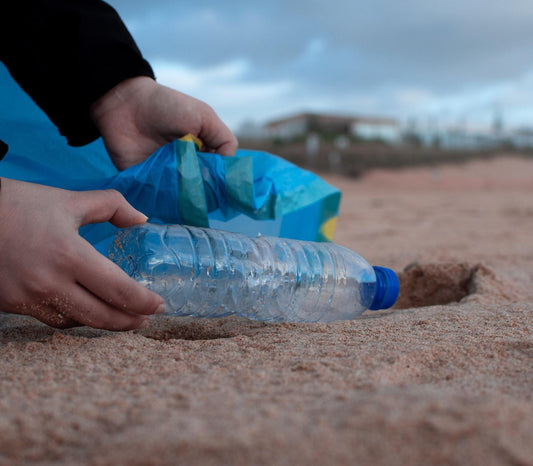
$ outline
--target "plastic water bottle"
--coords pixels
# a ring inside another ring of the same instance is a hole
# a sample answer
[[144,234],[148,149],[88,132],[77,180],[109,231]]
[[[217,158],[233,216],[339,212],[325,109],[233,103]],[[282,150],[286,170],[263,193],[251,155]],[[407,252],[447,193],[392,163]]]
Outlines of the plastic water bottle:
[[216,317],[235,315],[263,321],[326,322],[355,318],[367,309],[385,309],[395,304],[399,290],[399,280],[391,269],[371,266],[359,255],[339,245],[261,236],[250,238],[244,235],[217,230],[176,225],[145,224],[120,230],[110,248],[109,257],[132,277],[163,297],[166,303],[166,315],[181,316]]

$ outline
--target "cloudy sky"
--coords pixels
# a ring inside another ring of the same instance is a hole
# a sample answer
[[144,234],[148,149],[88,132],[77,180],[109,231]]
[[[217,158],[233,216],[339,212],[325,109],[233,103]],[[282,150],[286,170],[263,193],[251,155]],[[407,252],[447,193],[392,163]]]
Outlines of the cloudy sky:
[[415,119],[418,124],[442,125],[447,124],[487,125],[500,113],[506,126],[533,126],[533,0],[508,0],[504,2],[492,0],[267,0],[108,0],[122,16],[146,58],[150,61],[160,82],[208,102],[235,131],[246,119],[259,123],[296,112],[305,111],[397,117],[403,121]]

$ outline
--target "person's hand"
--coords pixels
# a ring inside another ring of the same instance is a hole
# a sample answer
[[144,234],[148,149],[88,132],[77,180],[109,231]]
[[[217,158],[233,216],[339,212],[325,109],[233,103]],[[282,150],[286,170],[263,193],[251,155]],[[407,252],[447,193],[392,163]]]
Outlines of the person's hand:
[[231,131],[220,119],[211,107],[201,101],[159,84],[149,77],[136,77],[122,82],[109,91],[91,106],[91,117],[99,130],[109,154],[116,167],[122,170],[143,161],[157,149],[163,145],[187,134],[192,134],[202,141],[206,150],[224,155],[234,155],[239,144]]
[[120,228],[146,222],[146,217],[131,206],[118,192],[113,190],[76,192],[2,178],[0,193],[0,304],[0,311],[30,315],[51,326],[64,328],[82,324],[97,328],[113,330],[127,330],[142,327],[147,324],[148,316],[165,310],[162,298],[132,279],[115,264],[100,254],[78,234],[79,227],[85,224],[108,221]]

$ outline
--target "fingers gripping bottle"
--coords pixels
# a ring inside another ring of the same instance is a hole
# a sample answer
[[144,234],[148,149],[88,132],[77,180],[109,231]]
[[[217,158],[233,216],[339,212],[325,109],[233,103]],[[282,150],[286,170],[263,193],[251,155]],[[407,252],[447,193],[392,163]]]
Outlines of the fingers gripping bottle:
[[320,322],[353,319],[368,309],[375,310],[391,307],[399,295],[399,280],[391,269],[371,266],[359,255],[339,245],[261,236],[252,238],[239,234],[217,230],[176,225],[145,224],[120,230],[110,248],[109,257],[132,277],[160,295],[166,302],[166,315],[181,316],[216,317],[235,315],[264,321]]

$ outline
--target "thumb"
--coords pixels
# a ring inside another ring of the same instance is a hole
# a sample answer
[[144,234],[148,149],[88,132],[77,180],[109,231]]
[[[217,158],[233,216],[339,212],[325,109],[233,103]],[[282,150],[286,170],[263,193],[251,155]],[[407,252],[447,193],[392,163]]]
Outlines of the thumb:
[[79,227],[91,223],[98,223],[108,221],[117,227],[121,228],[144,223],[146,222],[147,217],[132,206],[127,201],[118,191],[110,189],[110,190],[87,191],[76,193],[78,197],[76,200],[79,214]]

